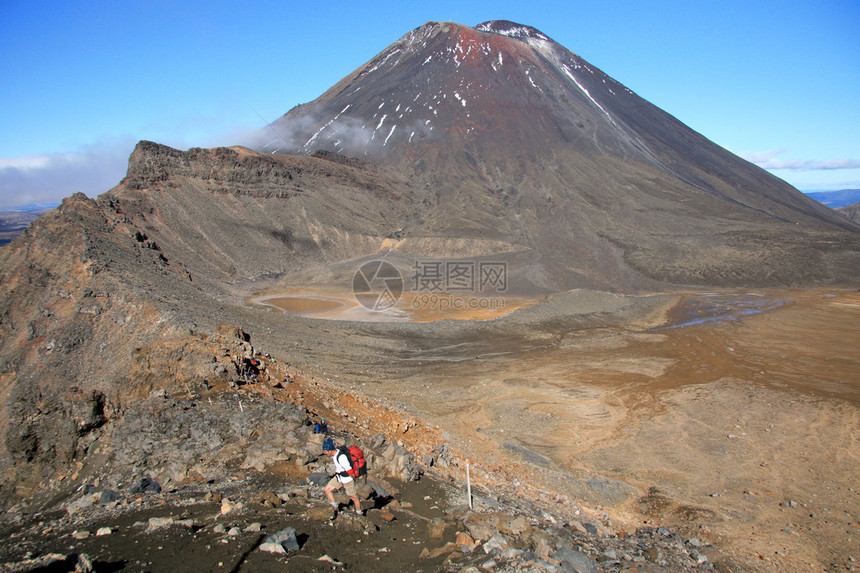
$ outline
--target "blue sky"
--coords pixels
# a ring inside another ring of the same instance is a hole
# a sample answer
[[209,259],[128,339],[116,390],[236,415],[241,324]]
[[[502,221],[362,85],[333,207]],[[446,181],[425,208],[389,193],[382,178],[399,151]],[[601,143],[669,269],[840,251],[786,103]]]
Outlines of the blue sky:
[[722,146],[757,163],[802,190],[860,188],[860,2],[854,0],[689,2],[612,1],[472,2],[291,2],[31,1],[2,0],[0,10],[0,208],[33,202],[58,200],[80,190],[93,198],[118,183],[125,171],[128,156],[137,140],[149,139],[180,148],[237,144],[252,130],[258,129],[298,104],[308,102],[410,30],[431,19],[473,25],[496,18],[532,25],[648,100]]

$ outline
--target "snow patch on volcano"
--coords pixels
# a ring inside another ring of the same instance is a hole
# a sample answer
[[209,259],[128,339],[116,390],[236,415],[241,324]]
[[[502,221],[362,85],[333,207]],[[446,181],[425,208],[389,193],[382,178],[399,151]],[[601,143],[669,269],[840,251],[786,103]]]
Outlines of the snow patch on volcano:
[[573,74],[566,65],[562,65],[561,68],[565,73],[574,83],[588,98],[592,103],[604,113],[611,123],[617,127],[617,125],[608,112],[594,99],[586,88],[577,80]]

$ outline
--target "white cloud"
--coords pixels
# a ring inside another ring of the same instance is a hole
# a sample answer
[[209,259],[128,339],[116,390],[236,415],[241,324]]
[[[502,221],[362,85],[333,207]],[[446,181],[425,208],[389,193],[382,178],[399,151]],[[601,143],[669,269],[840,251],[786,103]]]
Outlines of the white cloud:
[[788,160],[778,159],[777,156],[783,153],[785,149],[777,149],[760,152],[741,152],[739,155],[745,159],[765,169],[772,170],[790,170],[813,171],[831,170],[860,169],[860,160],[847,159],[810,160],[798,159]]
[[39,156],[27,156],[6,158],[0,157],[0,171],[7,169],[15,169],[24,171],[28,171],[47,167],[51,160],[50,156],[46,155],[41,155]]
[[84,146],[74,152],[15,157],[0,157],[0,208],[14,207],[31,203],[58,202],[76,192],[82,192],[93,198],[115,186],[122,178],[127,170],[128,158],[136,142],[130,138],[121,138]]
[[831,160],[812,162],[810,169],[825,170],[833,170],[856,169],[860,168],[860,160],[842,159],[835,159]]

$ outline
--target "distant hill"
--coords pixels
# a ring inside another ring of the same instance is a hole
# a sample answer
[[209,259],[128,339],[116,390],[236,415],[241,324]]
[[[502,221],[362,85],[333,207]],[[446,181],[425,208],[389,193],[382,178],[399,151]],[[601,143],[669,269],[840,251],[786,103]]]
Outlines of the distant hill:
[[860,189],[846,189],[842,190],[821,192],[805,192],[806,195],[827,206],[834,208],[845,207],[860,202]]
[[34,220],[43,214],[57,207],[60,203],[37,203],[0,210],[0,246],[6,245],[21,233]]
[[835,209],[860,225],[860,202],[850,205],[846,206]]

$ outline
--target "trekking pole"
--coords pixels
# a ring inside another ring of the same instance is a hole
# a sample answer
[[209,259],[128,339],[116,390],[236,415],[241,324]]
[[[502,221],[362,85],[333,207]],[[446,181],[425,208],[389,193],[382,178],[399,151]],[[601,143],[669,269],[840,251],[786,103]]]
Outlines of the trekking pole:
[[470,476],[470,468],[469,461],[467,458],[466,463],[466,468],[467,490],[467,495],[469,508],[471,509],[473,508],[471,491]]

